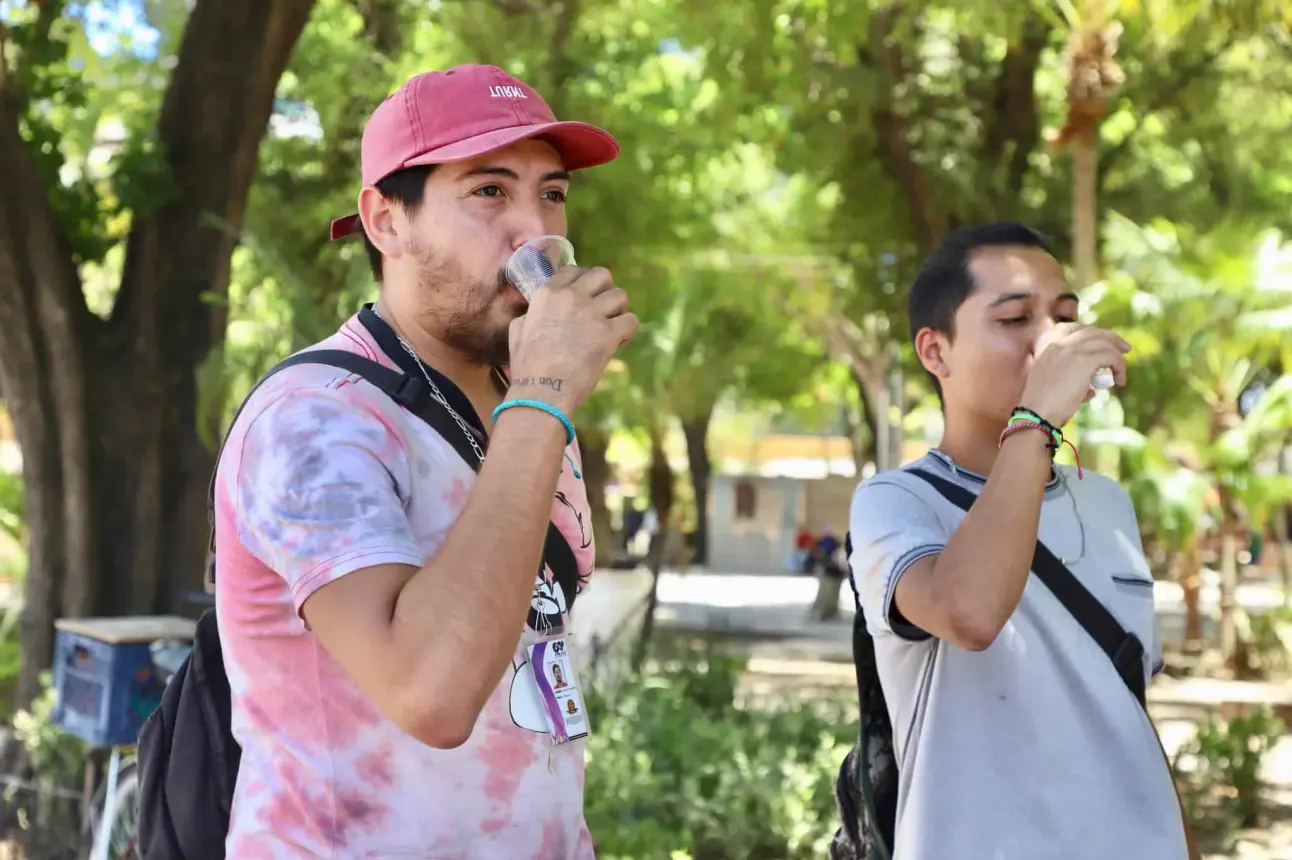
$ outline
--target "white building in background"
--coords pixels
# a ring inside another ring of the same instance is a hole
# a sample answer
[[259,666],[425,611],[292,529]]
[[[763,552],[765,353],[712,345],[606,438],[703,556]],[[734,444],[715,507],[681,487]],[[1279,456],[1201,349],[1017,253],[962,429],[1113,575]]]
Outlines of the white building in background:
[[[715,468],[708,492],[708,570],[715,572],[782,574],[791,571],[796,533],[803,526],[817,537],[829,526],[841,543],[847,530],[851,498],[858,483],[851,441],[842,437],[770,436],[758,440],[742,459],[724,458],[722,451],[714,451]],[[928,449],[926,444],[908,443],[902,461],[918,460]],[[873,475],[873,465],[868,464],[863,477]]]

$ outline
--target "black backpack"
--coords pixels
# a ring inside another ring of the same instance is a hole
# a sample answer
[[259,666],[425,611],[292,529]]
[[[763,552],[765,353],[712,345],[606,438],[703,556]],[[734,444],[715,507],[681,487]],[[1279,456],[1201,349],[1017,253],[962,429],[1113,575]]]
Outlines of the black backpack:
[[[206,610],[197,623],[193,650],[167,684],[160,703],[141,730],[136,753],[139,781],[138,849],[143,860],[222,860],[242,750],[231,733],[231,693],[224,666],[215,610]],[[447,407],[431,394],[430,387],[415,360],[403,352],[393,331],[367,307],[360,312],[360,320],[402,370],[396,371],[355,353],[339,350],[312,350],[291,356],[270,370],[251,391],[277,372],[301,364],[323,364],[339,368],[362,377],[429,424],[477,471],[481,464]],[[568,611],[573,609],[579,576],[574,551],[554,523],[549,526],[542,559],[564,589]],[[208,513],[212,526],[207,576],[214,582],[214,475],[208,492]],[[456,388],[442,376],[437,383],[447,398],[458,394]]]
[[[892,724],[878,673],[873,638],[868,631],[854,576],[848,576],[854,594],[855,612],[852,635],[852,645],[859,701],[859,739],[841,764],[836,784],[836,798],[842,822],[830,847],[830,860],[889,860],[893,843],[898,795],[898,771],[892,739]],[[850,559],[852,553],[851,532],[844,535],[845,557]]]
[[[899,776],[893,743],[893,729],[877,669],[874,641],[867,628],[854,577],[850,577],[856,606],[852,641],[860,708],[859,739],[842,763],[836,784],[836,798],[842,822],[830,847],[830,860],[890,860],[893,852]],[[1119,676],[1143,708],[1147,700],[1143,670],[1144,647],[1137,637],[1124,629],[1118,621],[1038,539],[1034,552],[1031,570],[1107,654]],[[948,500],[967,512],[977,497],[971,491],[919,468],[906,470],[930,484]],[[850,559],[852,547],[850,531],[845,537],[845,552]]]

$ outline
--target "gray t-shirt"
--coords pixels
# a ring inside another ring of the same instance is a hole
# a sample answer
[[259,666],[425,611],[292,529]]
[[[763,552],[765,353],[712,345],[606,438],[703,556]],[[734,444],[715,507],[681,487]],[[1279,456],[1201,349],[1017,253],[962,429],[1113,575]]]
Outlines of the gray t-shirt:
[[[852,569],[875,646],[879,672],[892,721],[900,781],[894,860],[1105,860],[1119,856],[1139,860],[1182,860],[1187,854],[1180,808],[1153,726],[1098,645],[1034,575],[1027,584],[1021,603],[989,649],[974,653],[935,639],[906,623],[892,610],[895,583],[918,560],[940,552],[965,516],[920,477],[896,469],[875,476],[858,487],[851,506]],[[1113,481],[1100,475],[1062,467],[1045,492],[1039,537],[1146,648],[1146,680],[1161,670],[1161,647],[1156,630],[1152,582],[1130,497]],[[937,451],[912,464],[979,493],[985,479],[957,468]]]

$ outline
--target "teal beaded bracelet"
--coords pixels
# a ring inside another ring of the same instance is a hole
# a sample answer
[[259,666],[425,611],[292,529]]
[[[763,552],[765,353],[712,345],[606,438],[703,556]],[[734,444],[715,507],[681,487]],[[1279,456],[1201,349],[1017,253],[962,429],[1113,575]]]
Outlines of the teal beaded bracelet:
[[574,426],[568,417],[559,409],[545,402],[527,399],[506,400],[493,410],[492,419],[496,423],[500,414],[511,407],[527,407],[537,409],[555,417],[563,424],[567,433],[567,445],[574,443],[576,436]]

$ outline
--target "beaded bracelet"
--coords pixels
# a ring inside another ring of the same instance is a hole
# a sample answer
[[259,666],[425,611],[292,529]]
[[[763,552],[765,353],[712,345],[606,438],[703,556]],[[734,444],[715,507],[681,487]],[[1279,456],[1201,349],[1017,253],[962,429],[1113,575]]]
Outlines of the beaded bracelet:
[[[1027,430],[1037,430],[1042,432],[1049,436],[1051,435],[1049,430],[1041,424],[1037,422],[1024,420],[1011,420],[1008,426],[1004,429],[999,438],[998,445],[1003,445],[1004,441],[1011,436],[1019,432]],[[1056,447],[1052,439],[1045,447],[1051,451],[1052,458]]]
[[1033,410],[1017,406],[998,441],[998,447],[1013,433],[1031,429],[1043,431],[1050,437],[1051,442],[1045,446],[1051,453],[1052,460],[1065,442],[1073,451],[1079,481],[1084,477],[1078,450],[1071,442],[1065,439],[1061,430],[1053,425]]
[[576,436],[574,426],[568,417],[558,408],[542,401],[525,399],[515,399],[502,402],[492,413],[493,422],[497,422],[499,415],[509,408],[518,407],[526,407],[540,410],[558,419],[565,427],[567,434],[567,445],[574,443]]
[[1025,407],[1016,407],[1011,415],[1010,424],[1021,421],[1037,424],[1051,436],[1056,448],[1063,444],[1063,435],[1061,430],[1050,423],[1038,413]]

